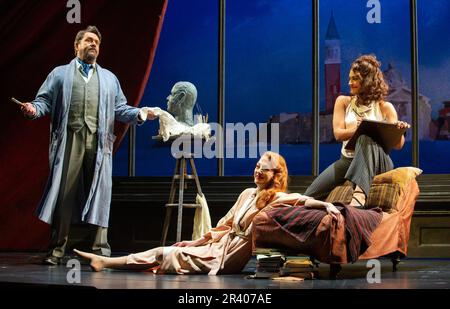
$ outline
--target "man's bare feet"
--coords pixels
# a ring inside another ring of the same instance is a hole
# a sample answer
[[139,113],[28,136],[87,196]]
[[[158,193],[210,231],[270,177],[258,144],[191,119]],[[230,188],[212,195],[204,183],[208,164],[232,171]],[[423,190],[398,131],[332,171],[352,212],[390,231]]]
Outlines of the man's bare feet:
[[75,249],[73,251],[82,257],[90,260],[90,265],[93,271],[99,272],[105,268],[104,263],[104,257],[90,253],[85,252]]

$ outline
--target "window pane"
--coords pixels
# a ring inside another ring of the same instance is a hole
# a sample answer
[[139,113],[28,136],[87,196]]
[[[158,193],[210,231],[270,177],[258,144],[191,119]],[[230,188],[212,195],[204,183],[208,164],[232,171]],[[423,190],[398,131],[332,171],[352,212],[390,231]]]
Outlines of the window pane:
[[422,104],[419,115],[420,121],[420,141],[419,166],[426,173],[450,173],[450,86],[450,34],[448,30],[450,26],[450,2],[446,0],[436,0],[430,1],[418,0],[419,63],[419,88],[421,95],[420,100],[426,102],[427,106]]
[[[279,137],[280,144],[279,151],[286,158],[290,174],[311,174],[311,131],[310,126],[312,97],[311,58],[312,23],[311,14],[312,10],[310,1],[302,1],[286,0],[282,1],[230,0],[227,3],[226,40],[226,82],[225,123],[232,124],[243,123],[252,133],[246,133],[245,141],[237,141],[239,136],[235,133],[235,140],[226,139],[227,146],[226,150],[234,154],[234,159],[230,154],[225,157],[224,166],[226,175],[251,175],[258,156],[268,148],[263,138],[259,139],[259,148],[253,139],[258,134],[253,131],[261,124],[279,123],[280,132]],[[238,158],[240,150],[244,152],[246,158]],[[263,130],[270,136],[267,130]]]
[[[320,171],[324,170],[327,166],[339,158],[342,145],[334,140],[332,124],[332,117],[335,99],[340,94],[349,95],[348,76],[351,63],[359,56],[365,54],[375,54],[380,62],[390,89],[386,100],[392,103],[396,109],[400,120],[411,123],[410,48],[410,35],[409,0],[385,1],[374,1],[372,6],[367,7],[368,1],[326,0],[321,0],[320,4],[321,54],[321,115],[320,134],[321,138],[320,153]],[[411,165],[411,130],[409,130],[406,143],[401,151],[393,150],[390,154],[395,166]]]
[[[210,122],[217,122],[217,83],[218,19],[218,1],[191,0],[189,1],[169,1],[150,77],[140,106],[156,106],[166,110],[167,106],[166,97],[170,94],[172,86],[179,81],[189,81],[195,85],[198,93],[197,102],[204,114],[208,114]],[[163,143],[152,140],[152,136],[157,136],[159,126],[158,121],[150,121],[137,129],[136,170],[136,176],[165,176],[172,175],[175,167],[175,160],[170,153],[170,143]],[[217,175],[217,159],[210,159],[201,158],[195,159],[198,175]],[[194,106],[194,114],[199,110]]]

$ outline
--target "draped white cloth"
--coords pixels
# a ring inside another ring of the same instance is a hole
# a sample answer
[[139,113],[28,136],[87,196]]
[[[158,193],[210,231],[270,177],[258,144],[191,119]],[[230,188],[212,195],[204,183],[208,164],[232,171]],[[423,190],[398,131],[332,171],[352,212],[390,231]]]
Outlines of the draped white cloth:
[[189,126],[183,123],[179,122],[168,112],[158,107],[145,107],[142,109],[146,109],[152,111],[159,119],[159,133],[163,139],[164,142],[168,140],[171,136],[178,136],[184,134],[190,134],[195,136],[205,138],[207,141],[211,135],[211,126],[206,123],[198,123],[193,126]]

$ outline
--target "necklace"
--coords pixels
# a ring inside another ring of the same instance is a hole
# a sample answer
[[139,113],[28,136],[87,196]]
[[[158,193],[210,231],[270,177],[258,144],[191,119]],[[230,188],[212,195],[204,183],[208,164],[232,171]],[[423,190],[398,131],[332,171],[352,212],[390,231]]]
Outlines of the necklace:
[[375,102],[369,102],[368,106],[364,104],[360,105],[357,104],[357,99],[355,98],[356,99],[352,100],[351,105],[352,110],[358,117],[363,118],[367,115],[365,114],[369,112],[373,109],[374,103]]

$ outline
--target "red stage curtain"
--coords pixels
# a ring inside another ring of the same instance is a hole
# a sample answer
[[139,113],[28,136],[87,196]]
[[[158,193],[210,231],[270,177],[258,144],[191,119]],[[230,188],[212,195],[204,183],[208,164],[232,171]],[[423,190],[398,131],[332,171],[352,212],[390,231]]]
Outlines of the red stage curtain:
[[[44,1],[16,0],[17,1],[0,0],[0,48],[2,57],[0,59],[0,101],[2,120],[0,124],[0,162],[1,166],[0,191],[0,250],[22,250],[43,249],[49,242],[49,227],[34,216],[35,209],[41,197],[49,171],[48,155],[49,137],[49,116],[31,122],[24,119],[18,106],[8,100],[13,96],[22,101],[31,101],[48,74],[56,66],[68,63],[74,56],[73,42],[77,32],[89,25],[97,25],[103,37],[97,62],[117,75],[130,105],[137,106],[143,94],[149,76],[168,0],[117,1],[95,0],[81,1],[81,23],[69,24],[66,18],[72,9],[71,3],[76,1],[48,0]],[[117,123],[115,132],[118,137],[115,146],[116,150],[128,127]]]

